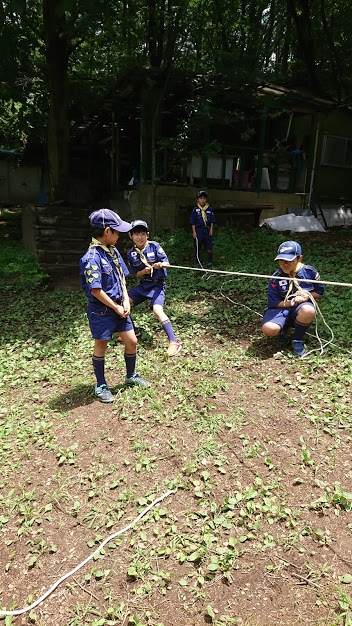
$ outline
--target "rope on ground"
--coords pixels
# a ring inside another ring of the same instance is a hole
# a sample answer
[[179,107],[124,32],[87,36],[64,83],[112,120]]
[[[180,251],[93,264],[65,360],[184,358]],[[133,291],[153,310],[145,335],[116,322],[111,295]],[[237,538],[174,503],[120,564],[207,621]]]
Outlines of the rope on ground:
[[9,616],[15,616],[23,614],[31,610],[37,606],[42,602],[64,581],[74,574],[86,564],[108,543],[118,536],[124,533],[134,525],[152,509],[155,505],[163,500],[167,497],[175,492],[175,490],[169,490],[161,496],[156,499],[141,512],[134,520],[119,531],[111,535],[107,538],[98,546],[94,552],[72,570],[63,576],[52,585],[52,587],[34,602],[30,605],[22,609],[10,611],[0,610],[0,617]]

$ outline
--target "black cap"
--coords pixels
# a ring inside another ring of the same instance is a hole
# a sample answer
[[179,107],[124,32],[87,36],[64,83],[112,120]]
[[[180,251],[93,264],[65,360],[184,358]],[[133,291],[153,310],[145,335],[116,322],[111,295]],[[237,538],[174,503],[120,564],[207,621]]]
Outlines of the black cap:
[[199,190],[196,197],[197,199],[201,197],[206,197],[207,199],[208,195],[207,192],[204,190]]

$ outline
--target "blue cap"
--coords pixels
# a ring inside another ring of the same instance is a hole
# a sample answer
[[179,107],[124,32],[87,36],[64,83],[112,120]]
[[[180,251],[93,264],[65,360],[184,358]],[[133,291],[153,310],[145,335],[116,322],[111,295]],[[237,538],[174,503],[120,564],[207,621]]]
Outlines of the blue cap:
[[146,230],[146,232],[149,232],[148,224],[145,221],[141,220],[133,220],[131,224],[131,230],[135,229],[135,228],[139,227]]
[[278,250],[277,256],[275,257],[275,261],[280,259],[289,261],[293,261],[297,257],[301,256],[302,252],[300,244],[294,241],[286,241],[281,244]]
[[90,214],[89,218],[91,226],[105,229],[106,227],[110,227],[115,230],[121,232],[128,232],[131,228],[131,224],[122,220],[118,214],[111,210],[106,208],[102,208],[97,210]]
[[208,195],[207,192],[204,190],[199,190],[196,197],[197,199],[201,197],[206,197],[207,199]]

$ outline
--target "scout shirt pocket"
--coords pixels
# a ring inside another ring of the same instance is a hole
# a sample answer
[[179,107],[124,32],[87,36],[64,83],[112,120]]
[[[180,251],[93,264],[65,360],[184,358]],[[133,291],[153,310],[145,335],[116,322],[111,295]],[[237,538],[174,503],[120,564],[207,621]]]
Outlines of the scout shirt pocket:
[[106,260],[102,258],[101,263],[101,282],[103,291],[108,293],[112,291],[116,282],[116,276],[114,273],[113,267]]

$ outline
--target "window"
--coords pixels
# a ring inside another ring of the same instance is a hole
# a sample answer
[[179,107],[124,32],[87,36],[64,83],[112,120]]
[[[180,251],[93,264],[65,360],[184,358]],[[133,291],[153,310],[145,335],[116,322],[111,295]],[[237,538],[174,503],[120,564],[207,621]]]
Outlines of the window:
[[352,168],[352,138],[350,138],[334,135],[324,134],[321,160],[321,164],[330,166],[346,168]]

